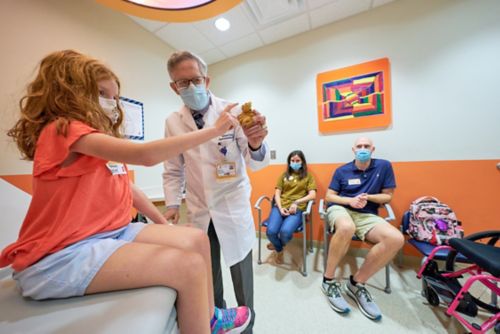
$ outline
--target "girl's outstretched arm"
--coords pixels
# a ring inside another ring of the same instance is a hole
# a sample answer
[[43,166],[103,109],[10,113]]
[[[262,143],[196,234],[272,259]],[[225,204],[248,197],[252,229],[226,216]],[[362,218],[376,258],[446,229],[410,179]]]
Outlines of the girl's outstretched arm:
[[215,137],[220,136],[233,127],[238,125],[237,119],[228,112],[235,104],[228,106],[218,119],[213,127],[208,128],[177,136],[149,142],[145,143],[135,143],[130,141],[117,138],[101,133],[94,133],[88,134],[82,137],[73,144],[70,149],[74,152],[97,157],[101,159],[137,165],[152,166],[176,156]]

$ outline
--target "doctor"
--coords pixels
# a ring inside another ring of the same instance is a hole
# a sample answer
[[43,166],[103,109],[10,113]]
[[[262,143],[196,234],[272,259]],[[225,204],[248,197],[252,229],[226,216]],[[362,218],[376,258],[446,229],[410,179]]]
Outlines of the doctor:
[[[248,129],[234,128],[223,135],[184,153],[164,163],[163,183],[166,206],[165,217],[174,223],[178,223],[183,186],[185,186],[188,222],[207,232],[210,239],[215,305],[221,307],[226,304],[223,298],[223,286],[220,262],[220,252],[221,248],[226,263],[230,268],[235,294],[238,304],[250,307],[253,313],[252,322],[245,333],[251,333],[255,314],[253,307],[253,278],[252,251],[255,239],[255,230],[251,212],[250,199],[251,188],[246,171],[247,166],[255,171],[269,165],[269,151],[264,139],[268,134],[265,117],[258,113],[254,118],[255,124]],[[218,98],[208,91],[210,79],[207,75],[207,66],[201,58],[187,51],[181,51],[173,53],[168,61],[168,70],[171,81],[170,86],[181,98],[184,104],[178,112],[174,112],[166,119],[165,136],[173,136],[197,130],[214,123],[222,112],[229,111],[237,105]]]

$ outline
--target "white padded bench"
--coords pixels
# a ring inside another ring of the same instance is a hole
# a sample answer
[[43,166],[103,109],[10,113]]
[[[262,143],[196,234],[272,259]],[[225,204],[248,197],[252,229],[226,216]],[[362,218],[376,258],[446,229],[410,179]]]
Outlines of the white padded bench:
[[[11,272],[9,268],[0,269],[0,333],[17,334],[35,333],[40,334],[49,334],[128,333],[166,334],[178,333],[174,303],[176,299],[176,290],[164,287],[154,287],[106,293],[56,300],[36,301],[22,297],[11,277]],[[2,221],[0,221],[0,249],[4,248],[8,243],[15,241],[30,199],[29,195],[0,179],[0,212],[2,212]]]

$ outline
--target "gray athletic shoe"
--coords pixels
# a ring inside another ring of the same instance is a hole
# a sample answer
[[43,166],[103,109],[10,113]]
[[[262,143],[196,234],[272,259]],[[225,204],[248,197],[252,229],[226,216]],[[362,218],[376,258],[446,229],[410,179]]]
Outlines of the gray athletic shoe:
[[341,293],[341,284],[337,282],[327,283],[323,282],[321,288],[323,292],[326,296],[332,309],[339,313],[349,313],[350,309],[347,303],[343,297]]
[[368,291],[363,284],[358,283],[357,285],[353,285],[349,280],[346,284],[346,291],[349,297],[355,300],[363,314],[370,319],[378,321],[383,317],[379,308],[375,303],[371,295]]

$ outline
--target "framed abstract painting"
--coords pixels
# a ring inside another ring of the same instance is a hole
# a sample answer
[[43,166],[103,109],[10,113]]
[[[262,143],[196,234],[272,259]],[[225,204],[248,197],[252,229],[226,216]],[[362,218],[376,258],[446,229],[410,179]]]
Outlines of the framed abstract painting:
[[323,133],[344,132],[374,128],[387,128],[391,123],[391,100],[390,67],[388,58],[380,59],[318,74],[316,79],[317,91],[317,107],[319,131]]

